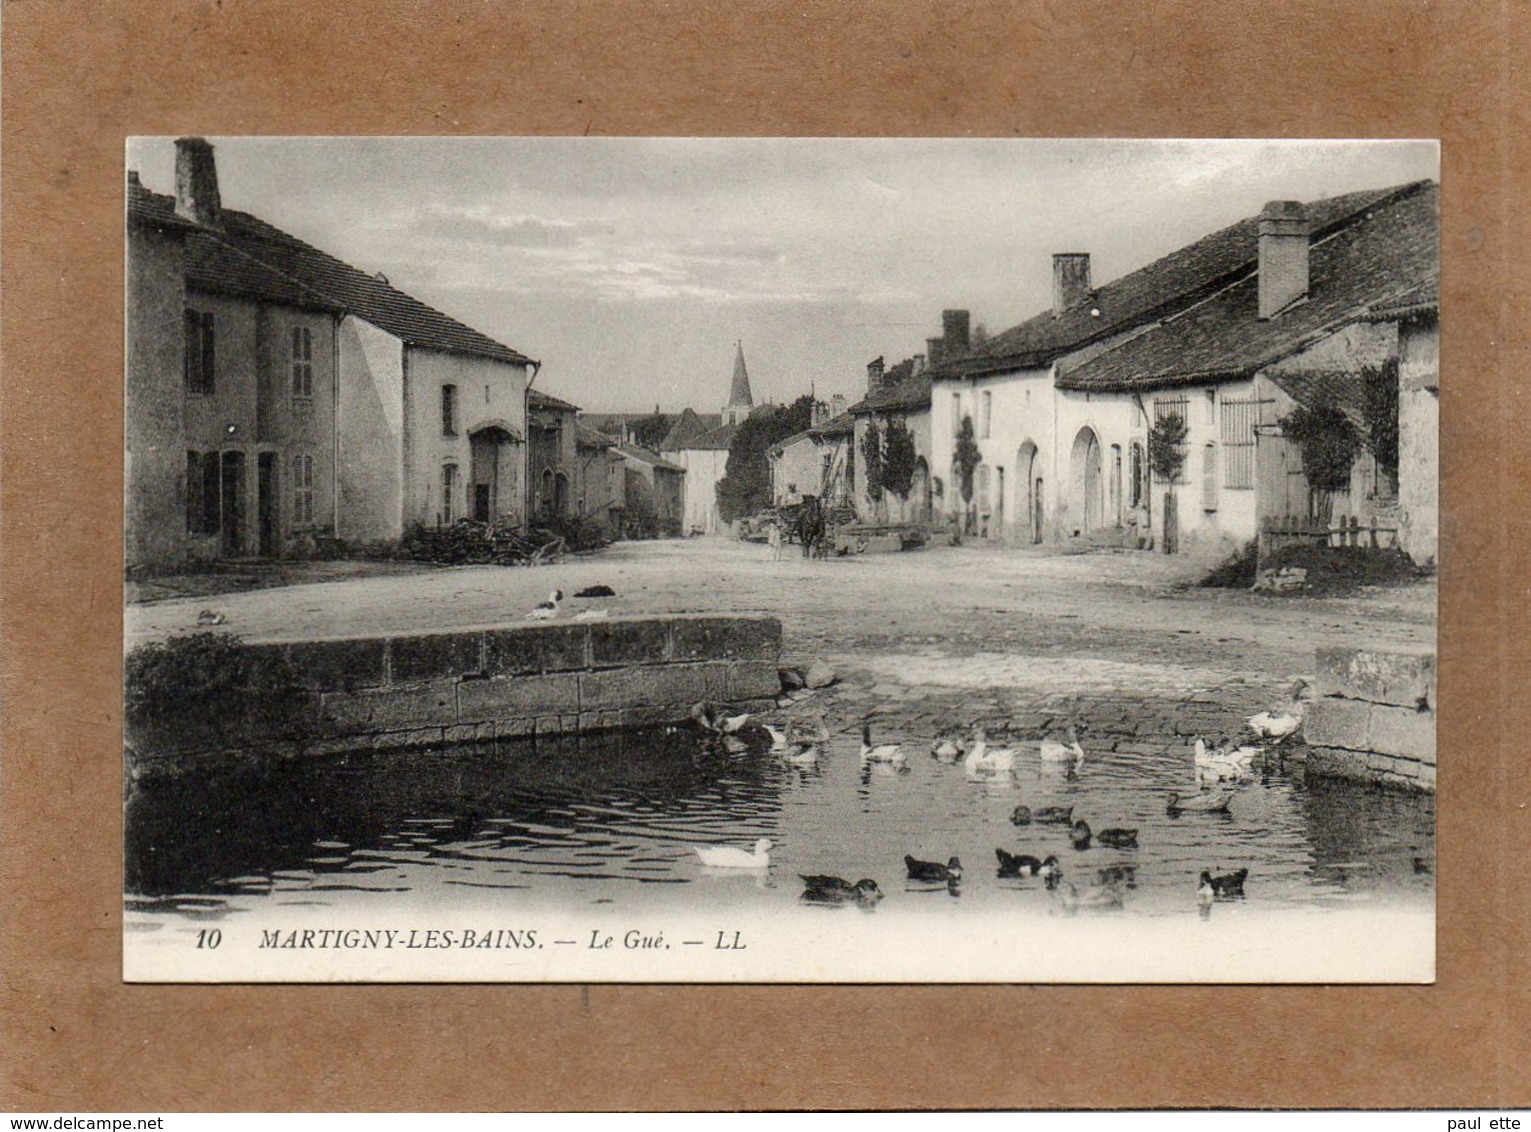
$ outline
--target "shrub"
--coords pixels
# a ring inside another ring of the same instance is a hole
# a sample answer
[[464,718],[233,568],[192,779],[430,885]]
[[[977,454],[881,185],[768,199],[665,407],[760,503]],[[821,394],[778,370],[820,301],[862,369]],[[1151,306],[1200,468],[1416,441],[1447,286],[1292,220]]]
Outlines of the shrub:
[[876,418],[868,419],[867,426],[862,438],[861,449],[864,468],[865,492],[869,500],[875,503],[880,502],[884,487],[884,451],[881,432],[878,427]]
[[1322,492],[1342,492],[1349,489],[1351,469],[1361,449],[1361,438],[1357,429],[1342,409],[1332,403],[1322,403],[1313,407],[1299,405],[1279,422],[1283,435],[1298,446],[1301,456],[1303,471],[1311,489]]
[[248,649],[236,635],[204,632],[137,645],[127,656],[125,666],[125,719],[129,730],[221,735],[259,720],[269,725],[301,705],[304,696],[295,670],[276,649]]
[[960,494],[965,505],[973,501],[974,475],[977,467],[981,461],[981,454],[976,442],[975,432],[971,416],[965,415],[962,419],[956,440],[954,456],[955,470],[958,474]]
[[1155,420],[1149,431],[1147,441],[1149,466],[1154,477],[1165,484],[1173,485],[1179,480],[1186,458],[1184,444],[1188,431],[1186,422],[1179,414],[1171,413]]
[[1203,587],[1216,588],[1249,588],[1255,583],[1258,569],[1258,543],[1254,540],[1250,540],[1237,550],[1230,557],[1207,574],[1198,584]]
[[904,420],[892,417],[887,423],[884,435],[882,470],[882,483],[886,489],[901,500],[907,500],[912,489],[918,457],[914,437]]

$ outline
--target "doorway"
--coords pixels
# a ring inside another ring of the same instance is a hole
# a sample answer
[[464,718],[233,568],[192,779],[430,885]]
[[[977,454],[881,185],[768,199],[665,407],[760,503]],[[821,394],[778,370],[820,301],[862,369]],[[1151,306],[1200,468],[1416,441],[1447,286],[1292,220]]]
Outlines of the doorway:
[[277,495],[275,479],[276,475],[276,454],[269,452],[258,454],[257,489],[257,515],[259,546],[257,552],[263,556],[272,557],[277,556],[278,548]]

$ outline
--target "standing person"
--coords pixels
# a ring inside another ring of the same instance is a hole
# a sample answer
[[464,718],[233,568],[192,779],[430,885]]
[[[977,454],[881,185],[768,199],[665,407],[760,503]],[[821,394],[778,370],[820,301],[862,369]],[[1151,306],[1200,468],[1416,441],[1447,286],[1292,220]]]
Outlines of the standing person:
[[781,561],[783,541],[780,515],[778,511],[773,515],[768,534],[768,540],[773,561]]

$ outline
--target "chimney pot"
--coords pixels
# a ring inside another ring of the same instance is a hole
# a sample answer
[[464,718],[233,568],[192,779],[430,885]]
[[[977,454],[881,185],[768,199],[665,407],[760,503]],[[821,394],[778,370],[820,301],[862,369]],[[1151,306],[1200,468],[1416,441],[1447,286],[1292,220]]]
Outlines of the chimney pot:
[[221,229],[221,205],[213,146],[204,139],[196,137],[183,137],[176,140],[175,213],[205,227]]
[[1053,256],[1053,313],[1055,317],[1060,316],[1070,309],[1086,302],[1092,294],[1090,259],[1089,253],[1060,253]]
[[945,310],[942,315],[943,333],[943,357],[951,358],[968,354],[970,350],[969,310]]
[[1271,318],[1295,302],[1307,296],[1309,285],[1309,227],[1303,203],[1294,201],[1273,201],[1266,204],[1259,218],[1258,229],[1258,317],[1263,320]]

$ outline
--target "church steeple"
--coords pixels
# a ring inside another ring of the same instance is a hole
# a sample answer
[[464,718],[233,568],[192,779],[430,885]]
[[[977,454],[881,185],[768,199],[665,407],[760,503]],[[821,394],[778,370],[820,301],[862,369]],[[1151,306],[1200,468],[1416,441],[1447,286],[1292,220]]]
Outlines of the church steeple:
[[754,406],[746,367],[742,351],[742,341],[736,343],[736,355],[728,404],[724,409],[722,416],[724,424],[738,424],[748,417]]

